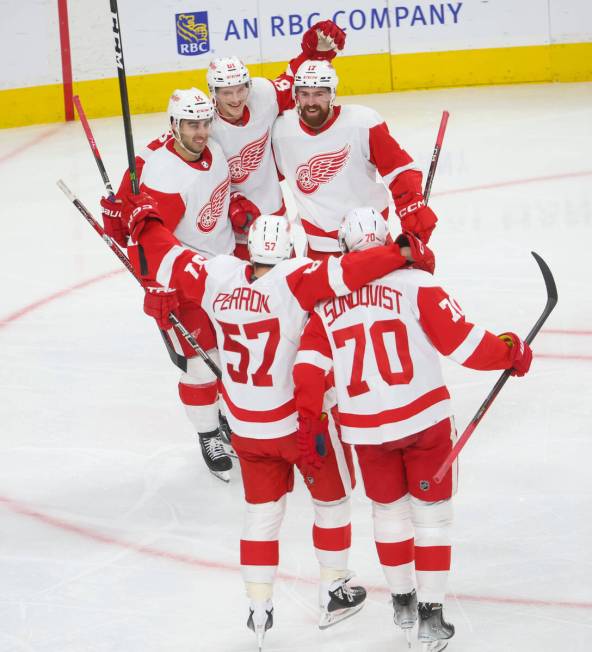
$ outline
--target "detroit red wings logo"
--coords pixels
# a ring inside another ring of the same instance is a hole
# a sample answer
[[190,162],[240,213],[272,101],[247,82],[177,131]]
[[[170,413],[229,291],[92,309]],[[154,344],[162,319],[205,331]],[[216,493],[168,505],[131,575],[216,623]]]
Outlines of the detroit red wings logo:
[[267,142],[269,137],[269,129],[262,136],[255,141],[247,144],[240,151],[238,155],[234,156],[228,160],[232,182],[234,184],[243,182],[247,179],[250,173],[258,168],[262,160]]
[[224,181],[217,186],[212,193],[209,202],[204,205],[197,217],[196,222],[197,228],[201,231],[207,233],[214,229],[222,213],[223,206],[230,187],[230,176],[227,176]]
[[330,182],[342,169],[349,158],[351,146],[347,145],[340,150],[328,153],[318,154],[314,156],[306,163],[299,166],[296,170],[296,182],[299,189],[306,194],[310,194],[316,191],[320,185]]

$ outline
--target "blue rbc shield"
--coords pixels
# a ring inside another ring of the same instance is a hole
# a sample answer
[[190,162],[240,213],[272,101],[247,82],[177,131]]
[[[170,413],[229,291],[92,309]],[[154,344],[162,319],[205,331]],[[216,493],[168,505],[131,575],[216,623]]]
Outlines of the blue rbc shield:
[[209,35],[209,29],[207,11],[199,12],[188,12],[175,15],[178,54],[186,56],[194,56],[206,53],[210,50]]

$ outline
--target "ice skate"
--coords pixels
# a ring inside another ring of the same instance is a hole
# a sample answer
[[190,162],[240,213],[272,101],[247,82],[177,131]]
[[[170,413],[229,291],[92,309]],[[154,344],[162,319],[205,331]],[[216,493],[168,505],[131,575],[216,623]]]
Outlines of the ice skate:
[[321,606],[321,616],[319,625],[319,629],[323,630],[357,613],[363,606],[366,596],[366,591],[363,587],[357,586],[351,587],[347,583],[354,575],[350,575],[343,578],[340,578],[331,583],[324,592],[327,596],[323,596]]
[[225,451],[221,440],[219,430],[217,429],[212,431],[198,434],[202,455],[207,466],[211,473],[227,484],[230,480],[229,472],[232,468],[232,461]]
[[415,624],[418,618],[417,605],[417,599],[416,592],[414,589],[412,592],[403,594],[392,594],[392,600],[394,611],[394,623],[404,631],[407,639],[408,647],[411,647],[411,631]]
[[219,430],[221,439],[225,450],[228,455],[234,458],[237,458],[237,455],[232,446],[231,435],[232,437],[232,432],[225,416],[219,410]]
[[422,652],[439,652],[448,646],[448,640],[454,636],[455,630],[453,625],[444,621],[442,604],[438,603],[426,603],[420,602],[418,607],[419,621],[418,638],[422,646]]
[[273,625],[273,608],[271,600],[263,602],[252,602],[249,609],[249,616],[247,622],[247,626],[256,634],[258,649],[259,652],[263,651],[263,644],[266,631],[270,629]]

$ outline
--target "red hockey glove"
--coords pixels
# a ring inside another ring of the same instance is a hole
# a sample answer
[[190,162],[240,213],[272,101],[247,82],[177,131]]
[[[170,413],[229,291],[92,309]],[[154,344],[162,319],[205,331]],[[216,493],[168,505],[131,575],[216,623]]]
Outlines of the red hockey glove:
[[232,224],[233,230],[238,233],[247,233],[252,222],[261,215],[260,211],[256,205],[241,194],[237,192],[233,192],[230,196],[229,213],[229,218]]
[[427,243],[436,224],[437,218],[433,211],[425,204],[421,188],[422,174],[416,170],[406,170],[397,176],[390,187],[397,213],[400,219],[402,230],[411,232],[420,237],[423,242]]
[[299,426],[296,435],[298,447],[301,455],[300,461],[304,471],[312,473],[322,467],[323,459],[326,455],[326,438],[328,435],[328,422],[327,415],[322,413],[320,418],[303,417],[299,415],[298,422]]
[[301,45],[303,53],[310,59],[321,59],[331,61],[336,55],[338,50],[343,50],[345,43],[346,33],[331,20],[317,22],[304,33]]
[[134,194],[128,194],[124,199],[122,212],[124,224],[126,223],[132,239],[137,242],[140,235],[146,224],[146,220],[150,219],[154,219],[162,223],[163,221],[158,210],[158,204],[149,194],[142,192],[136,195]]
[[404,232],[396,238],[395,243],[402,247],[410,247],[412,261],[409,266],[414,268],[423,270],[433,274],[435,269],[435,256],[431,250],[420,238],[409,232]]
[[129,232],[126,225],[122,219],[122,202],[118,199],[114,201],[102,196],[100,202],[103,225],[105,233],[117,243],[121,247],[126,248]]
[[168,317],[171,312],[175,313],[179,306],[177,294],[175,289],[158,286],[145,286],[144,312],[156,320],[161,331],[171,329],[172,325]]
[[512,370],[511,375],[520,377],[525,375],[529,370],[532,360],[533,355],[530,347],[525,341],[521,340],[519,336],[512,332],[507,332],[499,335],[498,337],[507,344],[512,351]]
[[432,209],[426,206],[422,195],[419,192],[412,197],[407,198],[407,203],[397,206],[397,213],[400,219],[402,230],[410,232],[418,236],[424,243],[428,242],[437,222],[437,218]]

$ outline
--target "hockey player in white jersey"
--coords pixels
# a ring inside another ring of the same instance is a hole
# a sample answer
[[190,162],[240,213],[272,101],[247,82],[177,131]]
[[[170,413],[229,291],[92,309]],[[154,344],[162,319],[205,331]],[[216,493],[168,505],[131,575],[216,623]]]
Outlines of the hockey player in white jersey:
[[249,224],[260,214],[286,215],[286,211],[271,147],[271,130],[277,116],[294,105],[292,90],[294,75],[303,61],[308,59],[330,61],[345,45],[345,33],[332,21],[326,20],[312,25],[303,35],[300,54],[289,62],[286,72],[273,80],[260,77],[251,78],[248,69],[240,59],[236,56],[216,58],[211,61],[206,76],[211,97],[216,107],[216,114],[212,128],[212,136],[221,146],[229,162],[231,178],[231,193],[230,218],[234,227],[237,244],[235,255],[248,260],[246,245]]
[[[395,623],[409,632],[419,617],[419,639],[430,652],[444,649],[455,628],[444,621],[442,609],[450,567],[451,549],[449,530],[452,520],[452,498],[456,485],[456,464],[439,485],[431,479],[451,449],[455,436],[450,397],[442,376],[438,352],[467,367],[480,370],[509,369],[521,376],[528,371],[533,355],[528,345],[512,332],[497,336],[469,322],[456,302],[429,272],[418,269],[400,269],[346,296],[319,302],[303,333],[294,371],[296,403],[301,417],[314,424],[309,430],[308,455],[316,458],[314,434],[323,427],[317,425],[322,409],[320,397],[328,371],[333,371],[343,441],[355,446],[367,496],[371,498],[376,548],[392,596]],[[387,232],[381,215],[370,206],[349,212],[338,232],[343,251],[371,250],[385,241]]]
[[[427,242],[438,218],[424,202],[422,192],[422,175],[407,152],[394,139],[382,117],[373,109],[360,105],[336,105],[337,73],[327,61],[306,61],[297,70],[294,82],[295,110],[288,111],[278,118],[274,126],[272,142],[278,169],[285,179],[294,195],[298,211],[298,218],[307,235],[309,256],[315,258],[339,253],[337,234],[344,213],[360,205],[372,206],[387,219],[390,190],[403,231],[411,231]],[[382,182],[375,181],[377,172]]]
[[[230,254],[234,250],[235,240],[228,214],[230,198],[230,177],[228,164],[220,146],[209,137],[215,108],[206,94],[196,89],[175,90],[169,101],[167,113],[172,135],[150,145],[137,160],[137,172],[141,189],[148,191],[157,198],[166,216],[165,225],[183,244],[206,258],[221,254]],[[218,406],[217,379],[204,362],[167,323],[167,333],[174,350],[186,358],[186,371],[182,373],[178,386],[179,396],[188,417],[197,433],[202,454],[210,472],[227,482],[232,464],[223,444]],[[208,318],[200,307],[191,303],[180,293],[180,315],[183,322],[195,336],[202,348],[215,358],[215,336]],[[126,246],[128,241],[127,225],[121,222],[121,199],[115,203],[103,198],[103,220],[106,232],[122,246]],[[133,261],[138,260],[138,248],[133,244],[128,247],[128,254]],[[117,194],[123,195],[129,183],[129,176],[127,172]]]
[[[240,460],[246,501],[245,522],[240,546],[242,573],[251,602],[248,623],[260,640],[273,621],[272,590],[279,557],[279,532],[296,465],[307,478],[311,472],[299,451],[298,427],[291,372],[303,324],[318,299],[342,295],[376,277],[405,264],[410,254],[415,259],[422,254],[414,241],[410,251],[395,244],[320,262],[292,258],[292,242],[288,222],[283,216],[262,216],[249,228],[250,263],[226,255],[206,260],[180,243],[162,224],[163,219],[149,197],[130,196],[131,234],[144,248],[149,270],[143,281],[149,287],[156,284],[163,289],[159,294],[147,291],[144,310],[162,324],[176,307],[175,292],[180,292],[207,312],[215,328],[219,345],[223,400],[233,433],[233,444]],[[313,542],[320,566],[321,628],[333,624],[357,611],[366,597],[362,587],[350,587],[347,560],[351,537],[349,514],[349,476],[339,440],[334,434],[326,441],[325,474],[306,484],[312,496],[315,514]]]

